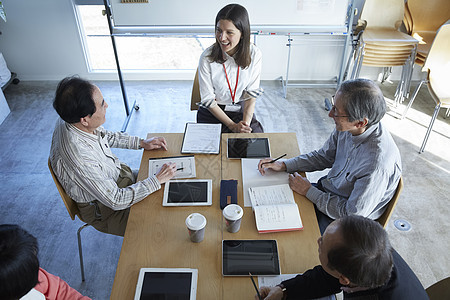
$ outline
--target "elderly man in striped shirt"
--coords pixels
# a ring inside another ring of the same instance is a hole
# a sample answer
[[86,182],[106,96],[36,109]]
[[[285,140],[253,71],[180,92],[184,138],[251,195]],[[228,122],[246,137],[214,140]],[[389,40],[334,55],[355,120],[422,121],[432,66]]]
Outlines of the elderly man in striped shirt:
[[137,182],[135,176],[129,167],[123,163],[112,153],[110,148],[141,149],[149,150],[160,149],[167,149],[167,144],[164,138],[160,137],[145,139],[119,132],[109,132],[100,125],[104,124],[107,105],[99,88],[88,81],[77,77],[69,77],[62,80],[58,85],[53,105],[60,117],[57,122],[53,135],[50,153],[50,163],[55,174],[68,195],[76,202],[80,212],[80,218],[100,231],[111,234],[123,236],[126,228],[130,206],[140,201],[150,194],[160,189],[162,184],[171,179],[175,173],[175,164],[165,164],[158,174]]

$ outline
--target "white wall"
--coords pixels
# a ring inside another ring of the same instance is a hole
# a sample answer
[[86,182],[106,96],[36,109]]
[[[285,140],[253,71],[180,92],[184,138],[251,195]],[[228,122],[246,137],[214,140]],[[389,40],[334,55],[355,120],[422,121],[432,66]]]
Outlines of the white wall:
[[21,80],[46,80],[59,79],[70,74],[77,73],[81,75],[88,74],[84,59],[71,1],[67,0],[47,0],[43,1],[27,0],[7,0],[3,2],[7,17],[7,22],[0,21],[0,50],[3,54],[11,71],[16,72]]
[[[80,37],[71,0],[47,0],[43,1],[29,0],[3,0],[8,22],[0,21],[0,50],[3,54],[11,71],[16,72],[21,80],[58,80],[68,75],[77,74],[92,80],[117,80],[117,73],[89,73],[84,56]],[[293,47],[289,76],[291,80],[329,80],[336,76],[340,67],[340,62],[342,55],[342,47],[335,47],[336,43],[323,42],[324,37],[303,36],[305,37],[294,37],[294,43],[303,45]],[[286,47],[287,37],[283,36],[257,36],[257,43],[263,53],[263,80],[272,80],[286,75],[286,67],[288,48]],[[191,80],[195,71],[180,72],[164,71],[166,72],[132,73],[126,73],[125,79],[136,79]],[[380,68],[362,68],[361,76],[376,79]],[[401,69],[396,66],[392,79],[398,79]]]

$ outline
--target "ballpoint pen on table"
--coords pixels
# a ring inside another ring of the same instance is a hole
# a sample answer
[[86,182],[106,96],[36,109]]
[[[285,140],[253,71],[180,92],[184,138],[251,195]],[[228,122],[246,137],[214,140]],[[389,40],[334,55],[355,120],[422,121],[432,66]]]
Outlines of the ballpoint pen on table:
[[258,299],[262,299],[258,289],[253,278],[251,273],[249,272],[250,277],[254,287],[257,293]]

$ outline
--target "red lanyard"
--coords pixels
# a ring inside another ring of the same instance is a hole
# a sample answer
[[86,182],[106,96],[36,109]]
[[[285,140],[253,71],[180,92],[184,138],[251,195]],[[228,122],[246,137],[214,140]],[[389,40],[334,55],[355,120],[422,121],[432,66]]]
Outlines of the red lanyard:
[[225,72],[226,78],[230,92],[231,97],[232,99],[232,103],[235,104],[235,98],[237,86],[238,86],[239,74],[240,67],[238,66],[237,72],[236,83],[234,91],[234,94],[232,91],[230,83],[228,78],[226,69],[224,63],[223,66]]

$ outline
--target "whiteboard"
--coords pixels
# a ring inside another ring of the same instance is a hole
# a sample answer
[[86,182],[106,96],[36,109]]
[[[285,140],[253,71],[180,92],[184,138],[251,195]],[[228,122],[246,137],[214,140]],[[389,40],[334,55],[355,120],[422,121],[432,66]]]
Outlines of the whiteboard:
[[[216,14],[221,8],[230,3],[230,1],[220,0],[151,0],[147,3],[122,3],[118,0],[110,0],[112,14],[115,27],[141,27],[141,30],[176,32],[180,31],[197,33],[202,32],[213,33]],[[246,0],[242,1],[232,1],[232,3],[238,3],[245,6],[249,14],[252,32],[265,32],[282,28],[287,32],[306,31],[309,27],[312,31],[321,32],[335,31],[340,32],[346,31],[345,24],[348,5],[348,0]]]

